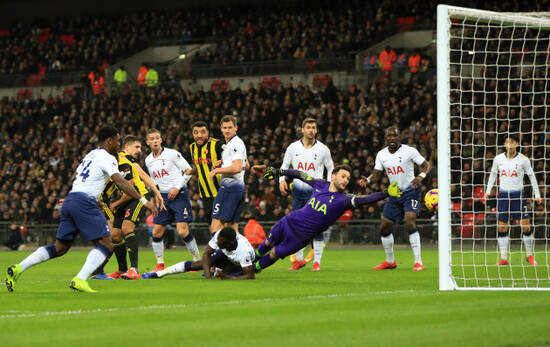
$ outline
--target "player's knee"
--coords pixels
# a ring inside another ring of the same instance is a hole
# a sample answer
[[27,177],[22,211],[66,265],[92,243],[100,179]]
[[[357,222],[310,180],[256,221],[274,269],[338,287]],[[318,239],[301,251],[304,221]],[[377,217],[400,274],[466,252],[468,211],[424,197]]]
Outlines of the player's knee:
[[58,257],[62,256],[67,253],[71,246],[71,243],[63,242],[56,240],[55,244],[54,244],[56,251]]

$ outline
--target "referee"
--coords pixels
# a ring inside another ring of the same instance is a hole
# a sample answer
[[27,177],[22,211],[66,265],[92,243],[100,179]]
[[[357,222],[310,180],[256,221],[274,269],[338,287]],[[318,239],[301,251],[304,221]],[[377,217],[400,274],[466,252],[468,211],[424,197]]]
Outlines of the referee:
[[223,142],[217,139],[210,137],[210,132],[206,123],[202,121],[197,121],[192,126],[192,133],[195,142],[190,144],[190,158],[194,167],[193,172],[197,172],[200,196],[203,203],[203,207],[208,224],[211,225],[213,203],[220,187],[220,175],[216,175],[214,179],[210,179],[210,172],[214,163],[221,159],[221,154],[223,150]]

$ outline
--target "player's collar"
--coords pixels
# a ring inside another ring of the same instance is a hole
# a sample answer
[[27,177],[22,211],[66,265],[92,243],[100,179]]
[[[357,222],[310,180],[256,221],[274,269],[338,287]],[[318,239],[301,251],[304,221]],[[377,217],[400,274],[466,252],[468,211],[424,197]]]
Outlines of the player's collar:
[[[303,147],[305,148],[305,143],[304,145],[303,139],[300,139],[300,141]],[[318,141],[315,139],[311,147],[313,147]]]
[[388,146],[388,151],[392,154],[396,153],[401,149],[402,145],[401,143],[400,143],[396,150],[393,152],[391,152],[391,148],[392,147]]
[[239,135],[236,134],[232,137],[227,141],[226,140],[226,145],[228,143],[233,139]]

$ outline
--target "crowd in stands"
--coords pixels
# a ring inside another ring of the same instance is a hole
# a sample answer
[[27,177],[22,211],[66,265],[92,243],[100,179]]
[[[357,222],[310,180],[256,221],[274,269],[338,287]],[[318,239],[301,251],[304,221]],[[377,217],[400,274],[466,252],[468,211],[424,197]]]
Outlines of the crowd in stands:
[[[83,155],[94,147],[96,129],[103,124],[114,124],[124,135],[131,134],[144,138],[146,130],[152,126],[162,130],[165,145],[186,153],[192,138],[189,125],[198,120],[206,120],[212,130],[212,135],[220,138],[219,123],[220,116],[229,112],[239,116],[239,134],[246,143],[251,164],[281,160],[287,146],[300,137],[300,123],[306,117],[313,117],[319,120],[319,139],[330,147],[335,163],[349,163],[354,169],[354,180],[373,171],[375,154],[384,146],[383,128],[396,123],[404,130],[403,142],[416,146],[424,156],[433,163],[437,163],[435,115],[435,83],[431,81],[402,80],[353,86],[347,90],[339,90],[330,81],[324,90],[314,90],[307,86],[287,84],[272,88],[250,85],[247,89],[230,88],[214,92],[202,89],[194,92],[173,85],[164,92],[142,93],[138,90],[119,95],[109,96],[102,94],[83,100],[77,91],[62,98],[42,97],[21,101],[5,98],[1,100],[0,149],[0,208],[4,220],[39,221],[43,223],[55,222],[53,215],[57,201],[65,196],[70,188],[71,176]],[[261,176],[249,174],[247,182],[249,208],[262,220],[279,218],[289,206],[287,198],[282,196],[274,182],[263,183]],[[375,185],[364,190],[353,182],[349,189],[355,192],[369,193],[382,187]],[[427,181],[426,189],[436,185],[435,169]],[[197,184],[191,181],[193,200],[198,200]],[[200,220],[203,216],[198,208],[194,215]]]
[[[36,19],[30,24],[15,21],[7,26],[0,27],[0,75],[20,73],[31,74],[55,71],[89,71],[100,68],[100,73],[107,66],[149,45],[152,41],[161,39],[177,40],[181,43],[199,39],[203,42],[212,43],[211,47],[195,55],[195,63],[218,63],[297,59],[316,59],[326,57],[347,56],[351,52],[367,48],[401,30],[409,30],[421,27],[435,27],[436,2],[419,2],[386,0],[375,2],[350,0],[318,2],[309,0],[286,4],[275,3],[244,7],[236,5],[213,9],[206,7],[195,9],[132,11],[121,14],[97,15],[57,18],[53,20]],[[526,11],[530,9],[523,2],[515,1],[489,1],[484,3],[484,8],[501,11]],[[458,0],[445,3],[474,7],[479,4],[468,1]],[[538,3],[531,10],[536,10],[542,5]]]

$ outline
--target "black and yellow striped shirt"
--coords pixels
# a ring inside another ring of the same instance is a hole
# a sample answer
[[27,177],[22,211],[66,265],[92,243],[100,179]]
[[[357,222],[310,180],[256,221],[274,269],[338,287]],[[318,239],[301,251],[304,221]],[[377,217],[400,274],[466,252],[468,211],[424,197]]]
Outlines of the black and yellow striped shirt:
[[210,177],[210,172],[212,169],[212,165],[221,159],[221,154],[223,150],[221,140],[210,138],[201,147],[194,141],[190,146],[190,151],[191,159],[197,170],[198,181],[200,196],[203,198],[212,198],[216,197],[220,184],[220,175],[217,175],[213,181]]

